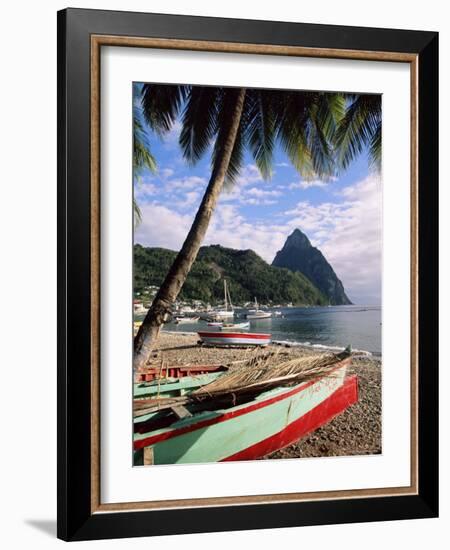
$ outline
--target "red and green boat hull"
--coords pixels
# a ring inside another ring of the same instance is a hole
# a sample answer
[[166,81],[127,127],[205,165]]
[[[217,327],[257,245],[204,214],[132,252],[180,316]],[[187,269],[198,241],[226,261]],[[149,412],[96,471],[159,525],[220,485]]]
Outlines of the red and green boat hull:
[[[357,401],[358,395],[357,376],[346,377],[346,370],[349,360],[344,360],[329,375],[302,383],[292,387],[280,387],[264,392],[250,402],[222,410],[205,411],[180,420],[165,428],[145,432],[146,418],[140,419],[135,426],[134,448],[136,465],[147,463],[160,464],[195,463],[256,459],[287,446],[323,425]],[[151,462],[144,460],[144,449],[146,457],[151,457]]]

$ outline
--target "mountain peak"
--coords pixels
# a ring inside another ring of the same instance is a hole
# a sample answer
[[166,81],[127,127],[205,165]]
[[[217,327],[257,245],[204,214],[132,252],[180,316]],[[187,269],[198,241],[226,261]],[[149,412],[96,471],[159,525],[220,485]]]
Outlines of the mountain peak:
[[286,243],[287,244],[288,243],[294,246],[308,248],[312,246],[307,236],[298,228],[296,228],[288,237]]
[[282,249],[278,251],[272,264],[273,266],[286,268],[292,271],[301,273],[309,279],[328,299],[332,305],[351,304],[351,303],[345,292],[343,285],[336,275],[332,267],[319,249],[312,246],[308,238],[301,230],[297,228],[288,237]]

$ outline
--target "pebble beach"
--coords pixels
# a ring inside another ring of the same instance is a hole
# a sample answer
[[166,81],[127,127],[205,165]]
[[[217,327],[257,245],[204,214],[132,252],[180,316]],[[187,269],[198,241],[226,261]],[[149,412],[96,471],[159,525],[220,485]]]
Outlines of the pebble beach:
[[[352,358],[352,363],[348,373],[358,375],[359,401],[324,426],[297,442],[264,458],[269,459],[358,455],[367,454],[380,454],[382,450],[381,445],[381,358],[357,353]],[[261,351],[254,348],[218,348],[198,346],[198,336],[194,333],[173,333],[162,331],[155,354],[155,360],[163,354],[165,360],[171,365],[225,365],[232,369],[239,369],[241,361],[245,361]],[[278,345],[274,343],[267,348],[285,354],[287,358],[318,354],[318,351],[310,347],[286,344]]]

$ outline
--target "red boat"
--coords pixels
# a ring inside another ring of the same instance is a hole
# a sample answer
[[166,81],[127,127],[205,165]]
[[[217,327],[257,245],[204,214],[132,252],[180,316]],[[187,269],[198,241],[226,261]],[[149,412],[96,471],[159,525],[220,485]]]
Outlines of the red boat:
[[197,332],[203,344],[218,346],[236,345],[239,346],[267,346],[271,340],[271,334],[261,333],[230,332],[208,332]]

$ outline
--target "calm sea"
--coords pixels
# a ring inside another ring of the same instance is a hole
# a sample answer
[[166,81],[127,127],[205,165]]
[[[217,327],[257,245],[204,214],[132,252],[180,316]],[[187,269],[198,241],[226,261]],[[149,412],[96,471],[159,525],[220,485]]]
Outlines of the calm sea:
[[[375,355],[381,355],[381,307],[375,306],[330,306],[332,307],[282,308],[276,308],[283,313],[283,317],[274,317],[251,322],[249,332],[271,332],[272,340],[320,347],[343,348],[351,343],[353,350],[368,351]],[[208,326],[203,320],[196,323],[189,323],[177,325],[172,323],[165,325],[165,330],[184,332],[195,332],[201,330],[217,330]],[[237,315],[245,314],[238,310]]]

